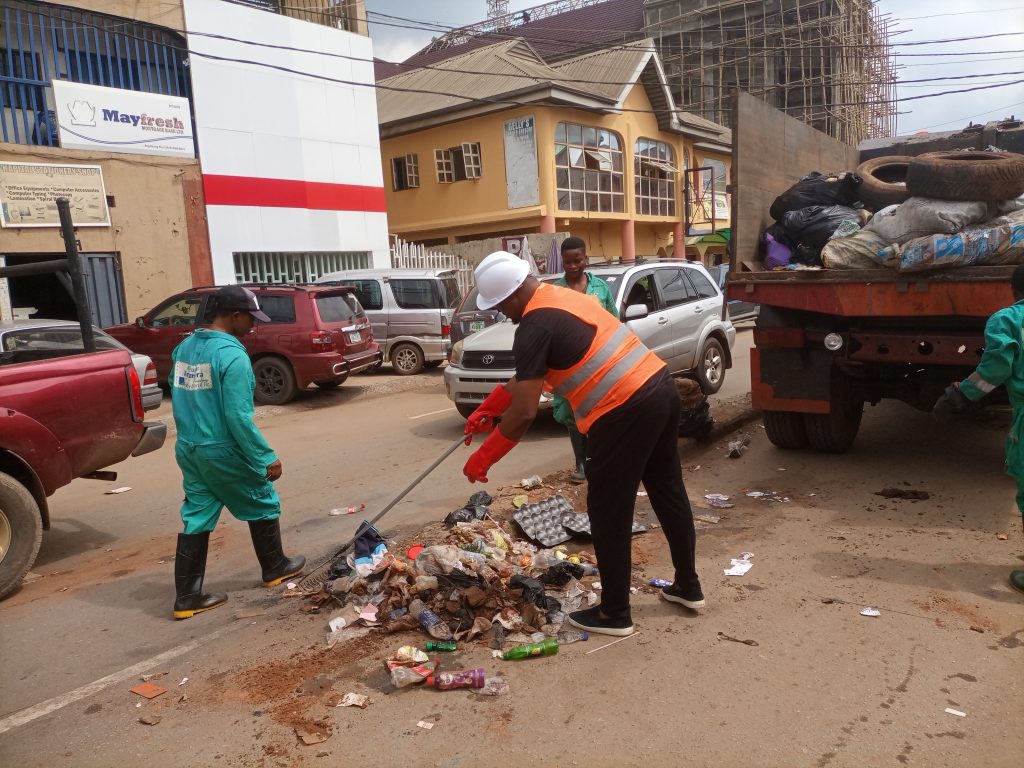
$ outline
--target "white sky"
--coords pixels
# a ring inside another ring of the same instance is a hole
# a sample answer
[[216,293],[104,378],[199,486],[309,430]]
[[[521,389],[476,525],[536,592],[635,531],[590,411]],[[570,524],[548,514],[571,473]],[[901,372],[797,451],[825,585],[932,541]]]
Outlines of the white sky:
[[[970,4],[945,0],[878,0],[879,10],[892,16],[895,30],[904,30],[891,38],[894,44],[1006,33],[1013,35],[979,40],[895,47],[898,80],[903,81],[969,75],[991,75],[985,77],[899,85],[897,94],[900,99],[924,94],[1024,80],[1024,2],[1020,0],[974,0]],[[366,0],[376,57],[399,62],[424,46],[438,33],[409,22],[373,16],[373,12],[451,27],[474,23],[486,18],[486,0]],[[901,135],[923,130],[956,130],[971,121],[982,122],[1014,115],[1024,117],[1024,83],[899,103],[897,131]],[[538,5],[538,0],[509,0],[510,12]],[[961,52],[980,55],[952,56]],[[983,53],[990,51],[1009,51],[1013,53]],[[388,26],[378,22],[411,27]]]

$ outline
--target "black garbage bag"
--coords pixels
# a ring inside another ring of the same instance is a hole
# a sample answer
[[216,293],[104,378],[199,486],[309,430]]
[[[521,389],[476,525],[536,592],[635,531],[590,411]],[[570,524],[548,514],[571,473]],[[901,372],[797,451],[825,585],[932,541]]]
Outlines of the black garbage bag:
[[454,570],[447,574],[437,574],[438,583],[448,589],[465,589],[471,587],[478,587],[483,588],[486,582],[480,575]]
[[777,197],[770,208],[770,216],[780,223],[788,212],[814,206],[830,206],[835,205],[850,206],[857,201],[857,190],[862,180],[860,176],[850,172],[834,175],[826,175],[815,171],[803,177],[794,185],[781,195]]
[[540,576],[542,583],[561,587],[566,585],[573,578],[581,579],[584,575],[584,569],[582,565],[565,561],[561,561],[551,566]]
[[473,494],[472,494],[467,503],[466,507],[483,506],[488,506],[493,502],[493,498],[485,491],[479,491]]
[[512,577],[509,582],[510,589],[521,589],[523,594],[523,601],[531,603],[535,603],[538,598],[544,596],[544,587],[541,581],[538,579],[517,574]]
[[837,205],[829,206],[815,205],[786,213],[783,218],[783,223],[788,239],[797,245],[796,258],[807,263],[816,255],[820,257],[820,251],[844,221],[851,220],[859,223],[858,213],[850,207]]
[[714,425],[714,419],[710,411],[710,405],[706,398],[694,408],[682,408],[680,412],[680,418],[678,435],[682,437],[690,437],[701,441],[709,439]]
[[473,494],[462,508],[453,511],[444,519],[444,525],[449,528],[453,527],[458,523],[470,522],[485,519],[489,513],[489,504],[493,503],[493,498],[485,491],[480,491]]
[[327,576],[327,580],[332,581],[347,576],[353,572],[353,568],[348,563],[346,558],[340,558],[330,565]]

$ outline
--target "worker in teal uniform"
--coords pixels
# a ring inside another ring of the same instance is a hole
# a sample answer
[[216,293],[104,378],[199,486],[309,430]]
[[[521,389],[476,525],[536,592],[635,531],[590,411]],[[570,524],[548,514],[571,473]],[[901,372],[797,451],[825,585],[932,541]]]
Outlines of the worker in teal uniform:
[[[1024,338],[1021,333],[1024,328],[1024,265],[1017,267],[1012,274],[1011,285],[1015,303],[994,313],[986,322],[984,351],[980,363],[964,381],[952,383],[934,406],[935,413],[958,413],[966,410],[970,402],[977,402],[1001,385],[1005,387],[1013,410],[1013,422],[1005,443],[1006,472],[1017,480],[1016,502],[1024,520],[1024,451],[1021,446],[1024,439]],[[1011,586],[1024,593],[1024,570],[1012,570],[1009,579]]]
[[176,458],[182,472],[185,497],[181,510],[185,531],[178,536],[175,564],[176,597],[173,616],[182,620],[226,602],[225,594],[202,592],[210,536],[224,507],[235,517],[248,522],[253,545],[262,570],[263,586],[272,587],[301,572],[305,564],[304,556],[287,557],[282,549],[279,519],[281,511],[279,497],[272,483],[282,476],[282,464],[254,423],[255,379],[248,353],[240,340],[251,331],[256,321],[269,322],[269,318],[260,308],[256,294],[240,285],[221,287],[212,297],[214,319],[209,329],[200,328],[174,349],[169,382],[177,431]]
[[[588,261],[585,241],[578,237],[570,237],[562,242],[560,249],[563,265],[564,275],[553,283],[596,297],[604,308],[618,319],[619,313],[610,286],[603,280],[585,271]],[[556,394],[552,400],[553,415],[556,421],[567,428],[573,450],[576,467],[571,479],[578,483],[585,481],[586,437],[578,431],[572,409],[567,400]]]

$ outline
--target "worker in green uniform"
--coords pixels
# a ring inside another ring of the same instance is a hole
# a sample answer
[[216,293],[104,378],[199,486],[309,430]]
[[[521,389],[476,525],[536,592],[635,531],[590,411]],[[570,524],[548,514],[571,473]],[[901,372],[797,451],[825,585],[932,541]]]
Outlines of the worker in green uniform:
[[[1017,267],[1012,274],[1011,285],[1015,303],[994,313],[986,322],[984,351],[980,362],[975,371],[962,381],[951,384],[937,402],[933,409],[935,413],[958,413],[966,410],[970,402],[978,401],[1001,385],[1005,387],[1013,410],[1013,422],[1005,443],[1006,471],[1017,480],[1016,504],[1024,519],[1024,399],[1024,293],[1024,265]],[[1024,593],[1024,570],[1013,570],[1009,576],[1010,585]]]
[[[585,271],[588,261],[585,241],[578,237],[570,237],[562,242],[560,249],[563,265],[564,275],[553,283],[597,298],[603,307],[615,317],[620,317],[610,286],[603,280]],[[586,437],[577,430],[573,409],[565,398],[555,394],[552,402],[553,416],[556,421],[567,428],[573,450],[576,467],[571,479],[578,483],[585,481]]]
[[220,288],[212,297],[214,319],[209,329],[200,329],[180,343],[172,353],[169,383],[177,432],[176,459],[182,472],[185,496],[181,511],[185,531],[178,536],[175,564],[176,597],[173,616],[182,620],[226,602],[225,594],[202,592],[210,535],[224,506],[234,517],[248,522],[253,545],[262,570],[263,586],[272,587],[301,572],[305,564],[304,556],[288,557],[283,552],[279,523],[280,501],[272,483],[282,475],[282,465],[254,423],[255,378],[247,351],[240,340],[251,331],[256,321],[269,322],[253,291],[236,285]]

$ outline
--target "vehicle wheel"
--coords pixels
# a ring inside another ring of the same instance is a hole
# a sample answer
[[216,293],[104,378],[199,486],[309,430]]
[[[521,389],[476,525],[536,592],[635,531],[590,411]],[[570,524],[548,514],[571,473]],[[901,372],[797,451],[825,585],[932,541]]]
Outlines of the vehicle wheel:
[[477,406],[461,403],[456,403],[456,408],[460,415],[464,418],[468,419],[476,410]]
[[425,361],[423,364],[423,368],[427,370],[435,369],[439,367],[443,361]]
[[391,362],[395,372],[400,375],[413,375],[422,371],[424,366],[424,357],[422,352],[416,345],[405,343],[396,346],[391,353]]
[[926,153],[911,159],[906,178],[907,187],[912,195],[938,199],[962,201],[1000,201],[1015,198],[1024,193],[1024,156],[1019,154],[977,151]]
[[860,164],[855,173],[863,179],[857,190],[857,196],[870,210],[877,211],[885,207],[904,202],[910,195],[906,183],[909,164],[912,158],[908,156],[885,156],[871,159]]
[[776,411],[763,411],[763,421],[766,434],[771,443],[781,449],[798,449],[806,447],[808,443],[808,437],[803,418],[804,414],[799,413]]
[[864,403],[863,398],[853,394],[840,383],[833,385],[832,404],[832,412],[828,414],[803,414],[809,445],[819,452],[836,454],[846,452],[853,444],[861,424]]
[[256,382],[255,401],[260,404],[275,405],[281,405],[294,399],[298,390],[293,372],[289,364],[284,359],[277,357],[265,357],[256,361],[253,366]]
[[33,496],[22,484],[6,473],[0,473],[0,600],[7,596],[17,588],[35,560],[41,543],[42,531],[42,521],[39,508]]
[[713,394],[719,391],[724,382],[726,366],[726,360],[722,345],[716,338],[710,337],[705,342],[697,361],[696,376],[705,395]]

